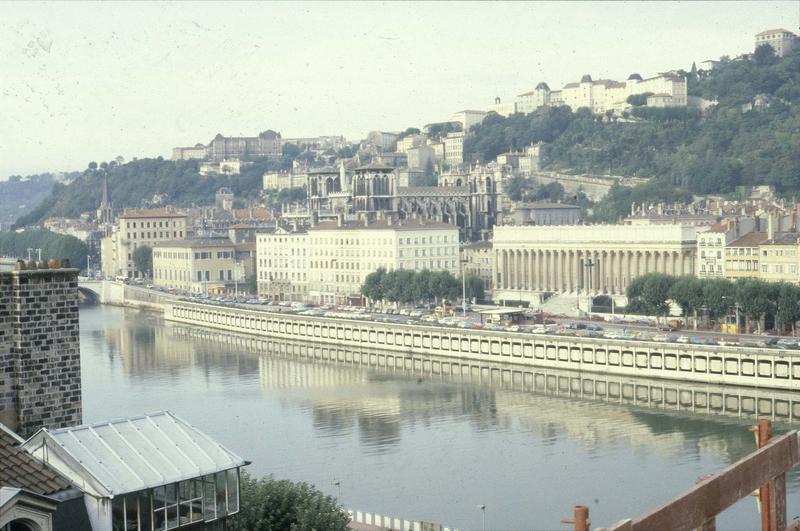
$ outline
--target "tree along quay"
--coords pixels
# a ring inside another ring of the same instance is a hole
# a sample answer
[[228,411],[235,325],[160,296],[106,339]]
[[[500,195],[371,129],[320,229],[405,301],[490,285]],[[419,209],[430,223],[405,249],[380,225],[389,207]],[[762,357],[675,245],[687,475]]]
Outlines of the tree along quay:
[[296,340],[354,348],[370,348],[409,355],[432,355],[479,361],[494,361],[540,367],[625,376],[654,378],[711,384],[794,390],[800,389],[800,356],[789,352],[761,348],[661,343],[651,341],[587,338],[467,329],[451,329],[414,324],[382,323],[335,318],[280,314],[259,310],[224,307],[185,302],[164,304],[165,320],[273,338]]

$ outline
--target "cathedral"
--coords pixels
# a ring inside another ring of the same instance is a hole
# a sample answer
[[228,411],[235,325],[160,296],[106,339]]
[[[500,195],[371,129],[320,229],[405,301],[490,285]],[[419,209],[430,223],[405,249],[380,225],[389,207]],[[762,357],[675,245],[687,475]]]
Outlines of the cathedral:
[[502,185],[505,174],[501,168],[477,167],[468,171],[444,174],[439,177],[438,186],[411,186],[400,178],[393,167],[379,164],[371,164],[359,167],[349,175],[342,163],[339,168],[329,167],[313,170],[308,173],[307,187],[309,215],[318,219],[333,218],[341,214],[350,219],[365,219],[370,221],[388,216],[392,216],[402,219],[411,217],[448,223],[459,226],[461,241],[480,241],[489,239],[498,214],[502,209]]

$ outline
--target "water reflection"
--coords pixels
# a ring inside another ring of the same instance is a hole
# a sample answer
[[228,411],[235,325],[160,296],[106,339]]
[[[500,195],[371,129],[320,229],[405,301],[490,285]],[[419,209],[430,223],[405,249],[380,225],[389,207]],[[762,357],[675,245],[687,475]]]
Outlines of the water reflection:
[[[82,311],[82,342],[87,421],[170,408],[252,460],[251,471],[311,481],[333,494],[332,477],[342,481],[344,502],[359,508],[475,528],[474,505],[482,502],[495,508],[494,528],[555,528],[574,503],[592,503],[593,524],[600,526],[652,507],[687,488],[700,476],[719,469],[753,450],[753,438],[746,428],[759,413],[771,416],[780,430],[794,426],[800,418],[800,398],[790,393],[612,377],[417,356],[412,357],[261,339],[163,322],[157,315],[103,308]],[[755,518],[750,499],[721,521],[720,529],[747,529]],[[789,479],[791,493],[799,490],[800,478],[795,472]],[[789,509],[798,511],[794,498]],[[613,489],[615,499],[605,499]]]

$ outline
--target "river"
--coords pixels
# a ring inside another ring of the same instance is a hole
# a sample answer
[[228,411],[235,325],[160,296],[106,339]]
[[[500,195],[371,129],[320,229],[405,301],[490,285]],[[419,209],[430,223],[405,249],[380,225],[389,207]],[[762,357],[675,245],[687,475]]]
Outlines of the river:
[[[627,384],[567,373],[516,375],[500,366],[488,366],[463,375],[313,359],[297,354],[307,346],[273,343],[254,347],[251,338],[165,322],[157,314],[100,306],[81,308],[81,338],[84,422],[92,422],[169,409],[251,462],[249,473],[311,482],[349,508],[470,529],[481,529],[481,505],[486,505],[486,529],[570,529],[559,520],[571,516],[573,504],[589,505],[593,528],[638,515],[690,487],[700,477],[723,468],[754,449],[751,414],[717,414],[695,407],[671,407],[618,396],[609,390],[626,388],[653,396],[703,396],[718,391],[776,400],[772,393],[694,385],[683,389],[676,383],[644,381]],[[745,499],[718,518],[718,530],[749,530],[758,528],[755,498]],[[800,512],[800,473],[789,475],[789,520]],[[787,421],[776,424],[776,432],[798,427]]]

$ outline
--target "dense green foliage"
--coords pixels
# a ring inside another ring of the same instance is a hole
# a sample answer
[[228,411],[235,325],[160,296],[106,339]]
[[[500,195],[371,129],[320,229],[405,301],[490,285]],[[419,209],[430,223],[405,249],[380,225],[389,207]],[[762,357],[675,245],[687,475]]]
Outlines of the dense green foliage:
[[754,278],[741,278],[734,282],[728,279],[701,279],[691,276],[674,277],[658,273],[652,273],[635,278],[627,288],[628,310],[632,313],[640,313],[659,316],[667,316],[670,302],[677,304],[686,316],[702,314],[717,320],[730,313],[732,308],[738,307],[747,324],[745,328],[750,329],[753,322],[760,329],[764,320],[767,316],[773,317],[777,329],[782,331],[788,327],[794,328],[794,323],[800,319],[800,287],[784,282],[769,282]]
[[256,479],[243,472],[241,478],[240,503],[240,512],[226,522],[226,529],[234,531],[346,531],[349,520],[348,514],[339,506],[334,498],[323,494],[313,486],[303,482],[297,483],[286,480],[276,480],[271,477]]
[[[72,236],[58,234],[47,230],[29,229],[19,232],[0,232],[0,255],[27,259],[27,249],[42,249],[41,255],[43,260],[54,258],[58,260],[69,259],[72,266],[81,269],[86,268],[88,251],[87,245],[79,239]],[[31,255],[34,259],[38,258],[38,254],[34,250]]]
[[632,203],[642,204],[644,202],[665,202],[672,203],[679,202],[686,203],[691,201],[693,195],[685,189],[667,185],[657,180],[652,180],[643,184],[632,187],[626,187],[614,184],[606,197],[593,206],[594,217],[595,221],[614,222],[630,213]]
[[132,254],[132,258],[135,266],[138,271],[144,274],[151,275],[152,273],[152,265],[153,261],[152,258],[153,252],[151,247],[143,245],[136,248]]
[[432,139],[439,139],[446,136],[449,133],[462,131],[462,125],[457,122],[442,122],[438,123],[430,124],[426,126],[427,136]]
[[177,206],[213,203],[215,193],[223,186],[230,188],[238,197],[249,198],[258,197],[262,188],[262,177],[265,172],[290,168],[292,157],[286,156],[279,160],[257,159],[251,164],[242,167],[242,174],[235,176],[222,176],[216,175],[200,176],[198,172],[199,161],[174,161],[161,158],[136,160],[123,164],[113,162],[97,164],[93,163],[76,179],[66,186],[56,185],[51,194],[39,207],[17,221],[17,226],[35,224],[51,216],[78,217],[82,212],[95,211],[102,197],[103,179],[107,174],[111,200],[118,211],[127,208],[142,207],[157,194],[164,194],[168,203]]
[[[475,134],[465,142],[465,160],[491,160],[504,151],[521,149],[534,142],[543,141],[549,144],[546,153],[546,164],[551,169],[568,169],[573,172],[648,177],[656,177],[661,184],[648,191],[657,192],[663,187],[677,187],[693,193],[729,193],[740,185],[774,185],[779,192],[787,194],[800,192],[800,48],[781,60],[763,53],[751,59],[723,60],[719,67],[702,77],[687,73],[690,94],[719,102],[702,116],[693,108],[634,108],[632,119],[626,120],[595,116],[587,109],[570,110],[566,107],[540,109],[527,115],[515,114],[505,118],[491,113],[475,130]],[[757,94],[766,94],[770,99],[770,107],[760,110],[746,110],[741,105],[751,102]]]
[[[373,302],[386,301],[394,303],[409,304],[434,301],[455,300],[461,297],[463,288],[461,278],[457,278],[447,271],[437,271],[423,270],[418,272],[400,269],[387,272],[383,267],[367,276],[361,288],[361,293]],[[466,279],[467,298],[483,299],[483,287],[482,282],[479,278],[468,275]]]

